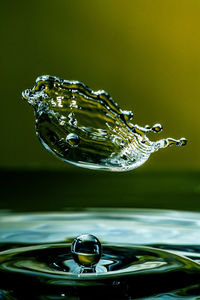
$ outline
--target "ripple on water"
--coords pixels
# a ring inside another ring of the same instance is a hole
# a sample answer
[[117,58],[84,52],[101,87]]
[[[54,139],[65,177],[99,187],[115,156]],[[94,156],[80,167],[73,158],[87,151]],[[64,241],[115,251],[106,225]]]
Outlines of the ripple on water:
[[[90,210],[77,212],[55,213],[43,213],[23,214],[7,212],[1,212],[0,223],[0,286],[1,290],[0,299],[26,299],[24,288],[25,284],[30,289],[35,288],[28,299],[93,299],[104,298],[106,294],[108,299],[165,298],[173,298],[184,297],[188,299],[195,299],[200,293],[199,251],[198,238],[200,234],[200,214],[196,213],[155,210],[128,210],[124,209],[106,210]],[[80,273],[80,266],[74,262],[71,252],[71,243],[74,237],[83,233],[90,233],[96,235],[100,240],[103,246],[103,253],[94,273]]]

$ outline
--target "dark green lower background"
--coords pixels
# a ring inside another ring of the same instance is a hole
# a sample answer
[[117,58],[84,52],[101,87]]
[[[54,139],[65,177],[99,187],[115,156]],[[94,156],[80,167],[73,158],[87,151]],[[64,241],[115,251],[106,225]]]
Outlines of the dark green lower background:
[[144,172],[136,171],[125,173],[113,173],[89,171],[76,168],[72,171],[36,171],[0,170],[1,195],[0,209],[5,209],[17,211],[59,211],[71,209],[91,207],[111,207],[150,208],[165,209],[188,210],[200,211],[200,172],[196,171],[158,171]]

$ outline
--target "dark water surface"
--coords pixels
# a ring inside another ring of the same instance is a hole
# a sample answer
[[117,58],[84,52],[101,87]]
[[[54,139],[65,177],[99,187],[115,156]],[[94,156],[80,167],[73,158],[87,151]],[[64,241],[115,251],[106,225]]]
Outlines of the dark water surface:
[[10,209],[16,211],[56,211],[65,210],[69,208],[102,207],[159,208],[171,209],[200,211],[200,172],[186,171],[156,171],[152,172],[150,171],[144,172],[139,169],[132,172],[121,173],[99,172],[82,170],[74,168],[69,171],[18,171],[2,170],[0,173],[0,190],[1,196],[0,209]]
[[[13,299],[17,300],[32,299],[170,299],[200,299],[200,245],[199,238],[200,234],[199,191],[199,174],[194,172],[156,173],[143,174],[139,172],[135,174],[116,175],[105,173],[82,172],[78,173],[52,172],[38,172],[2,172],[1,181],[0,240],[0,299]],[[73,260],[70,249],[71,243],[75,237],[84,233],[89,233],[98,237],[103,247],[103,254],[96,268],[96,273],[79,273],[79,267]],[[92,209],[88,206],[97,207]]]

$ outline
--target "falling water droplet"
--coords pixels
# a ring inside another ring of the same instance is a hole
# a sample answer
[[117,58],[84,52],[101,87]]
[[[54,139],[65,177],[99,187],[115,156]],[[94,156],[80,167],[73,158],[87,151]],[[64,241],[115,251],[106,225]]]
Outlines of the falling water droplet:
[[73,242],[71,247],[71,251],[74,259],[77,264],[81,267],[81,271],[82,273],[89,272],[95,272],[95,267],[99,261],[101,257],[101,244],[98,239],[94,236],[90,234],[86,234],[84,235],[78,236]]
[[79,166],[98,170],[121,171],[127,171],[141,166],[149,157],[154,152],[172,145],[183,146],[188,142],[185,138],[178,140],[171,138],[163,139],[153,142],[147,137],[148,133],[157,133],[161,131],[163,127],[159,124],[155,124],[152,128],[148,125],[143,127],[130,123],[133,116],[132,112],[120,109],[117,103],[104,91],[93,91],[81,82],[63,80],[59,78],[46,75],[37,78],[35,86],[31,89],[25,90],[22,94],[23,98],[34,107],[36,119],[36,131],[39,138],[45,148],[53,153],[64,161]]

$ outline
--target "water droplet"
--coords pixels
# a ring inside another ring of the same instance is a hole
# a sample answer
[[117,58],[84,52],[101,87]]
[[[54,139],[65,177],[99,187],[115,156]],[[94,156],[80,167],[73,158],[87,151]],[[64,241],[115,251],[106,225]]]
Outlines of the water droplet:
[[152,127],[152,131],[156,132],[156,133],[160,132],[163,128],[161,124],[158,123],[156,124]]
[[80,140],[78,136],[78,135],[71,133],[69,134],[68,134],[66,138],[66,142],[72,147],[77,147],[79,144]]
[[181,145],[182,146],[188,145],[187,144],[187,139],[186,138],[182,138],[180,139]]
[[153,142],[147,137],[148,133],[154,132],[157,133],[161,131],[163,127],[159,124],[155,124],[151,128],[148,124],[144,127],[129,122],[133,116],[132,112],[120,109],[117,103],[104,91],[93,91],[81,82],[63,80],[56,77],[45,75],[37,78],[35,86],[31,89],[27,89],[22,93],[23,99],[34,107],[36,119],[36,128],[37,134],[44,147],[66,162],[79,166],[98,170],[121,171],[127,171],[138,167],[145,163],[151,154],[160,149],[173,145],[182,146],[186,145],[187,140],[183,138],[179,140],[171,138],[163,139]]
[[99,261],[101,257],[101,244],[98,239],[94,236],[90,234],[86,234],[84,235],[78,236],[73,242],[71,247],[71,251],[74,259],[77,264],[82,268],[82,272],[92,271],[92,273],[95,269],[95,267]]

